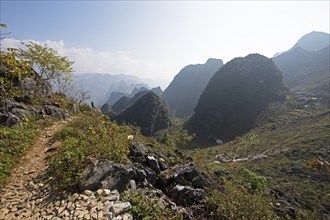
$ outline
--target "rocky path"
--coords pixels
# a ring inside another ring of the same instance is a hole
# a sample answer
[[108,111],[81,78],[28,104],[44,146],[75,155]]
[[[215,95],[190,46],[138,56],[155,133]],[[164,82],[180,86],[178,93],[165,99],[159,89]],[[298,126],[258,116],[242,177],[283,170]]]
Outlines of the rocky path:
[[47,169],[46,152],[48,148],[48,143],[53,134],[65,125],[68,121],[62,121],[56,123],[52,126],[43,130],[33,145],[17,165],[9,178],[7,184],[0,192],[1,197],[0,212],[0,220],[19,219],[119,219],[132,219],[131,215],[123,213],[131,207],[131,204],[119,201],[119,193],[116,191],[112,191],[104,189],[93,192],[87,190],[81,194],[72,194],[68,195],[63,198],[55,194],[52,177],[48,176]]

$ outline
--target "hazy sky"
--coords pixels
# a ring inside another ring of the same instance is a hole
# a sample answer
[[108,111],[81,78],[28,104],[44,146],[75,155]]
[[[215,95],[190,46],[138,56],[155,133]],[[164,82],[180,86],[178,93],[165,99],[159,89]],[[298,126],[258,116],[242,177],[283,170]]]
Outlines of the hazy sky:
[[212,1],[208,2],[186,1],[80,1],[7,1],[1,0],[1,23],[7,24],[6,32],[11,32],[2,43],[2,46],[14,46],[25,40],[33,40],[48,44],[58,50],[60,54],[69,56],[75,63],[74,67],[76,72],[124,73],[157,80],[164,88],[181,69],[188,64],[205,63],[208,58],[221,58],[225,63],[238,56],[245,56],[250,53],[260,53],[271,58],[275,53],[290,49],[301,36],[315,30],[329,33],[329,1]]

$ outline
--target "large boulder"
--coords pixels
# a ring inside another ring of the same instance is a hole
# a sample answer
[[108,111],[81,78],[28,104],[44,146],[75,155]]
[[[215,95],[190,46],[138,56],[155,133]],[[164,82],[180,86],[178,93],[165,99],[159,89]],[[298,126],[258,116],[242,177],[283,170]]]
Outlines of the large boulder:
[[160,188],[165,190],[172,186],[178,185],[189,186],[197,188],[204,188],[210,185],[210,183],[206,177],[198,172],[195,166],[191,163],[183,165],[179,164],[173,167],[169,168],[161,173],[158,179],[157,183]]
[[134,180],[138,183],[142,183],[146,180],[148,184],[154,185],[156,181],[157,176],[154,170],[150,169],[149,167],[143,166],[143,165],[139,163],[135,163],[133,168],[135,172]]
[[206,176],[200,173],[192,163],[182,165],[179,158],[174,154],[156,149],[149,145],[134,142],[130,144],[129,159],[126,164],[121,164],[106,160],[90,160],[82,174],[78,187],[80,191],[88,190],[99,191],[100,188],[114,190],[121,192],[127,189],[139,191],[149,198],[153,199],[157,199],[157,203],[169,208],[178,213],[181,213],[187,219],[191,219],[195,214],[200,215],[205,212],[206,208],[205,202],[206,193],[204,188],[210,185],[210,183]]
[[[57,103],[45,103],[44,105],[40,106],[34,106],[30,104],[29,105],[30,99],[25,96],[18,96],[18,97],[8,100],[4,103],[0,103],[0,112],[4,115],[8,115],[2,117],[2,124],[4,124],[4,121],[8,119],[8,118],[12,119],[10,123],[11,125],[14,119],[16,117],[20,119],[25,118],[31,118],[38,119],[46,117],[44,116],[48,116],[55,117],[61,119],[65,119],[68,117],[68,113],[59,107],[62,107]],[[9,116],[8,113],[12,113]],[[7,119],[4,118],[7,117]],[[14,118],[12,117],[15,116]]]
[[26,95],[21,95],[23,96],[15,96],[13,97],[16,102],[21,102],[27,104],[32,104],[32,100],[31,100],[30,96]]
[[132,142],[129,147],[130,153],[129,151],[129,155],[134,161],[144,160],[145,157],[148,150],[145,145],[136,142]]
[[53,104],[51,105],[44,105],[43,107],[43,111],[46,115],[54,117],[61,119],[66,119],[68,115],[66,111],[63,110],[57,106]]
[[81,180],[78,186],[81,191],[88,189],[89,190],[95,190],[101,188],[122,191],[128,186],[131,180],[141,183],[146,180],[148,183],[153,184],[156,182],[156,173],[151,169],[138,163],[132,164],[125,164],[114,163],[108,160],[99,160],[95,161],[90,161],[88,165],[83,172]]
[[122,191],[133,177],[134,177],[135,173],[131,167],[121,164],[117,164],[112,162],[108,160],[99,160],[94,162],[90,160],[90,164],[84,169],[81,180],[79,184],[79,188],[81,191],[86,190],[94,190],[102,188],[106,189]]
[[205,191],[201,189],[196,189],[192,187],[179,185],[177,185],[171,189],[171,197],[176,204],[184,206],[190,206],[194,204],[197,204],[202,203],[206,195]]
[[4,114],[2,113],[0,113],[0,125],[2,125],[10,127],[15,125],[22,126],[22,122],[21,121],[18,117],[13,114],[9,112]]

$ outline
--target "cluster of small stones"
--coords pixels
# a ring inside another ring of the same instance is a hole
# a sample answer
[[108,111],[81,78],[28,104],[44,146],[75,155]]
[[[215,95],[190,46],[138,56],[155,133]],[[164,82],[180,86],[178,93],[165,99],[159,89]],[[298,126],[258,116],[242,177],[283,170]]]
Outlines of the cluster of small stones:
[[131,204],[127,202],[123,202],[119,201],[120,196],[118,192],[105,189],[100,189],[94,192],[87,190],[80,194],[76,193],[63,196],[57,195],[54,186],[54,181],[47,171],[48,166],[46,159],[47,146],[46,144],[53,133],[61,128],[67,122],[60,122],[47,129],[45,129],[26,155],[21,160],[21,161],[13,171],[6,186],[0,190],[0,220],[23,219],[63,219],[67,220],[76,219],[101,219],[128,220],[133,219],[131,215],[125,212],[131,208]]
[[[52,195],[45,194],[43,197],[37,198],[33,193],[29,196],[23,194],[20,198],[13,191],[12,196],[13,200],[8,200],[1,199],[0,219],[47,219],[58,220],[62,219],[67,220],[76,219],[97,220],[95,219],[110,220],[130,220],[134,218],[130,214],[126,213],[131,207],[130,202],[120,202],[120,195],[117,190],[111,191],[107,189],[100,189],[95,192],[87,190],[80,194],[76,193],[70,195],[63,199],[56,198]],[[48,191],[49,185],[46,189],[42,183],[34,184],[32,180],[27,187],[31,189],[32,187],[40,196],[43,191]],[[10,198],[10,195],[6,195],[6,198]]]

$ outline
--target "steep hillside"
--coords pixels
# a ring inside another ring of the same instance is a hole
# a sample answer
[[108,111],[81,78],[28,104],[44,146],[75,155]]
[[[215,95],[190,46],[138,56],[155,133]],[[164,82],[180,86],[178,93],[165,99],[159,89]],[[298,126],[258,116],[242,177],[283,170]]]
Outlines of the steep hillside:
[[122,111],[133,104],[144,95],[150,92],[149,90],[145,90],[137,93],[132,97],[131,98],[126,96],[124,96],[117,101],[113,106],[112,112],[120,112]]
[[323,96],[329,96],[330,67],[329,60],[329,34],[318,32],[313,32],[302,37],[295,45],[292,49],[274,58],[274,62],[276,63],[283,74],[285,84],[290,88],[299,92],[315,94]]
[[312,52],[314,51],[315,52],[320,50],[328,46],[330,42],[330,35],[327,33],[314,31],[307,34],[300,38],[296,44],[294,45],[292,49],[299,47],[303,48],[305,50]]
[[106,103],[109,103],[107,104],[112,105],[121,99],[122,97],[127,96],[127,93],[123,92],[121,92],[115,91],[117,92],[112,92],[109,98]]
[[162,97],[163,93],[163,91],[160,86],[156,87],[155,87],[150,90],[155,93],[157,95],[161,97]]
[[253,127],[255,120],[261,112],[267,108],[270,103],[280,99],[282,90],[284,91],[282,81],[282,76],[279,70],[271,59],[257,54],[252,54],[242,58],[236,58],[224,65],[210,80],[207,86],[201,95],[196,108],[195,113],[187,123],[186,126],[189,130],[197,134],[199,137],[213,141],[217,139],[228,140],[247,131]]
[[[129,104],[129,101],[132,99],[126,96],[124,96],[120,98],[112,107],[112,111],[115,112],[120,112],[126,108]],[[104,113],[107,113],[103,111],[101,111]]]
[[167,128],[171,125],[170,113],[166,104],[161,98],[152,92],[148,92],[140,97],[139,96],[135,96],[137,99],[128,107],[123,111],[118,114],[114,119],[119,122],[126,122],[131,124],[135,124],[141,127],[142,134],[149,135],[159,130]]
[[272,189],[275,196],[276,210],[282,213],[283,219],[291,218],[306,219],[329,219],[330,214],[329,210],[330,199],[329,194],[325,193],[330,191],[330,168],[326,161],[330,161],[330,145],[329,141],[330,135],[329,119],[330,113],[327,105],[319,100],[310,106],[306,107],[306,101],[301,100],[294,98],[293,101],[285,102],[273,105],[269,108],[267,117],[260,121],[258,125],[244,135],[222,145],[201,149],[198,151],[191,151],[193,157],[197,164],[207,170],[218,172],[223,175],[228,174],[226,178],[238,179],[241,175],[240,170],[244,167],[252,170],[262,176],[266,177],[268,187]]
[[189,65],[182,69],[175,77],[171,83],[164,92],[163,96],[164,100],[168,103],[171,110],[177,117],[182,118],[188,116],[193,112],[196,105],[199,97],[202,92],[206,86],[208,82],[213,75],[223,64],[222,60],[218,59],[209,59],[205,64]]

